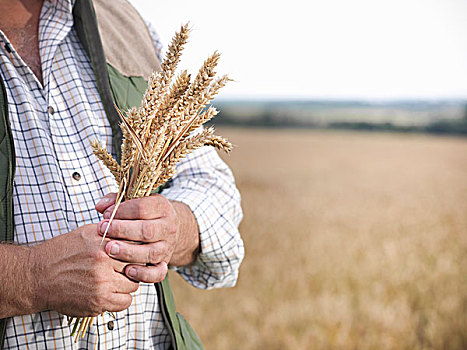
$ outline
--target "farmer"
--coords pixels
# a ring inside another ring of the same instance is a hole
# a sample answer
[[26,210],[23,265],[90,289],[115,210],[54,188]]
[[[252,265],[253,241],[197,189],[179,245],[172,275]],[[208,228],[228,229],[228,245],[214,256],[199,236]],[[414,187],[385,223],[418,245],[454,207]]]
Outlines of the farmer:
[[[93,156],[90,140],[97,139],[115,155],[119,153],[120,133],[113,103],[125,110],[140,103],[146,84],[143,79],[160,66],[160,44],[155,34],[125,0],[0,0],[0,242],[0,348],[11,349],[201,349],[198,338],[181,316],[176,315],[166,274],[168,267],[174,269],[193,286],[204,289],[231,286],[235,284],[243,254],[243,244],[237,229],[242,216],[239,195],[230,171],[211,147],[200,148],[179,164],[177,174],[158,195],[122,202],[103,245],[99,244],[114,207],[117,187],[111,175]],[[102,315],[75,344],[65,315],[77,317]]]

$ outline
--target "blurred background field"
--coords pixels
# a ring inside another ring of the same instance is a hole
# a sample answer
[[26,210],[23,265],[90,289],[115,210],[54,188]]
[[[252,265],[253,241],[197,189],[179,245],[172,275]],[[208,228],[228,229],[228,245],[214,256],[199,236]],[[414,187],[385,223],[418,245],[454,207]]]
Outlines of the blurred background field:
[[194,73],[208,53],[217,50],[222,53],[219,71],[233,78],[213,104],[221,111],[213,123],[238,146],[230,156],[224,157],[235,173],[242,196],[245,218],[241,226],[247,252],[236,288],[205,292],[192,289],[173,274],[177,305],[199,333],[208,350],[241,349],[403,349],[467,349],[467,136],[467,2],[463,0],[346,0],[270,2],[265,0],[226,2],[211,0],[167,2],[131,0],[155,27],[165,45],[182,23],[190,22],[194,30],[180,66]]
[[236,288],[203,292],[191,287],[172,274],[178,308],[194,326],[208,349],[467,349],[467,139],[407,133],[376,133],[321,130],[271,130],[222,127],[219,132],[232,140],[237,146],[232,154],[224,158],[234,171],[243,198],[244,218],[241,228],[246,247],[246,258],[242,266]]

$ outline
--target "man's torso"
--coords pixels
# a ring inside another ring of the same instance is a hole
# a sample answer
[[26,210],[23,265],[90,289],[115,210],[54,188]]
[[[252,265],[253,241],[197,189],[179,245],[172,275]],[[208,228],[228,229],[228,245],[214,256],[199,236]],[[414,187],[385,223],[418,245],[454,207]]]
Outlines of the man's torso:
[[[68,232],[83,224],[96,223],[101,219],[93,205],[103,194],[118,190],[111,175],[93,156],[89,141],[95,138],[112,150],[112,138],[111,129],[100,100],[90,60],[72,28],[71,4],[64,1],[45,1],[41,15],[38,50],[44,79],[38,79],[34,59],[23,60],[29,53],[26,49],[18,52],[6,36],[2,36],[3,46],[0,50],[1,73],[7,89],[9,104],[9,116],[16,150],[16,173],[14,185],[14,200],[15,242],[19,244],[33,245],[60,234]],[[134,302],[128,310],[98,318],[96,327],[91,327],[84,338],[75,344],[64,316],[52,311],[14,317],[9,320],[5,342],[5,349],[47,348],[60,349],[84,348],[88,349],[145,348],[165,349],[171,344],[158,307],[157,295],[153,285],[143,284],[134,296]]]

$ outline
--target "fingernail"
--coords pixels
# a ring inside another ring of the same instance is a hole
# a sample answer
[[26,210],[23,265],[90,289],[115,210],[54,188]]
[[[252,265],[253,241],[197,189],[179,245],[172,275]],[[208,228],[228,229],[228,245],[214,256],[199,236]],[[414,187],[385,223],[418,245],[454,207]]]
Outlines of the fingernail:
[[117,256],[119,253],[119,244],[117,243],[113,243],[111,246],[109,253],[109,255],[113,256]]
[[111,215],[109,211],[105,211],[103,215],[104,219],[110,219]]
[[112,199],[107,197],[103,197],[96,203],[96,207],[98,205],[103,205],[109,203],[111,200]]
[[136,268],[133,267],[131,268],[127,271],[128,276],[132,277],[136,277]]
[[[109,224],[107,223],[109,222],[103,222],[100,229],[101,233],[103,233],[104,234]],[[107,233],[110,232],[110,227],[107,232]]]

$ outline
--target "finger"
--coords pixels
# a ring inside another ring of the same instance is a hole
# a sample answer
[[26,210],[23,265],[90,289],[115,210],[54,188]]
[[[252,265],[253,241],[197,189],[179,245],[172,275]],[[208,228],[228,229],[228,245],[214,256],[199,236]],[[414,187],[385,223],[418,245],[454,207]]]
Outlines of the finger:
[[161,282],[165,277],[167,273],[168,269],[166,262],[161,262],[153,266],[128,265],[125,270],[125,274],[130,278],[136,281],[147,283],[154,283]]
[[121,261],[117,260],[113,260],[113,265],[114,271],[120,274],[124,274],[125,266],[126,268],[127,264]]
[[177,231],[177,227],[176,222],[163,219],[157,220],[114,220],[110,223],[110,227],[108,228],[109,224],[109,220],[103,220],[98,225],[99,234],[103,235],[107,230],[106,237],[111,238],[130,241],[151,243],[162,240],[166,240],[171,236],[175,235]]
[[[115,215],[115,219],[126,219],[130,220],[143,219],[157,219],[168,215],[173,212],[173,208],[168,199],[161,195],[152,195],[148,197],[136,198],[120,203],[117,211]],[[104,215],[104,219],[109,219],[115,209],[115,205],[111,205],[105,209]]]
[[112,241],[106,244],[105,249],[106,253],[111,257],[118,260],[133,263],[148,264],[146,263],[156,264],[162,261],[169,261],[171,254],[167,243],[162,241],[148,244],[135,244],[118,241]]
[[113,293],[111,294],[109,305],[106,306],[106,310],[112,312],[117,312],[125,310],[129,308],[132,302],[132,298],[131,294]]
[[100,199],[95,205],[95,209],[101,213],[104,213],[105,210],[111,206],[113,206],[115,204],[117,196],[117,193],[108,193],[108,194],[101,198]]
[[134,280],[129,279],[125,274],[117,274],[119,275],[115,277],[114,284],[114,288],[113,292],[115,293],[128,294],[134,292],[138,289],[139,285],[139,283],[134,281]]

